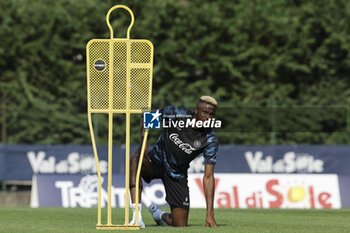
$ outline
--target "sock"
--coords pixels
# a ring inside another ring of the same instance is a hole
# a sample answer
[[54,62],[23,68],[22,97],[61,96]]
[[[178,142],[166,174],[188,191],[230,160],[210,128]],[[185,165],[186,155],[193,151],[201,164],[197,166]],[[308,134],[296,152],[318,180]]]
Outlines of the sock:
[[160,218],[165,222],[166,222],[166,218],[169,217],[171,220],[172,217],[170,216],[172,215],[166,212],[162,212],[160,215]]
[[166,214],[166,212],[162,212],[160,215],[160,219],[163,219],[161,220],[166,221],[167,212]]
[[[133,216],[132,220],[135,221],[136,221],[136,204],[134,203],[132,203]],[[142,206],[142,204],[139,204],[139,220],[143,219],[142,218],[141,212]]]

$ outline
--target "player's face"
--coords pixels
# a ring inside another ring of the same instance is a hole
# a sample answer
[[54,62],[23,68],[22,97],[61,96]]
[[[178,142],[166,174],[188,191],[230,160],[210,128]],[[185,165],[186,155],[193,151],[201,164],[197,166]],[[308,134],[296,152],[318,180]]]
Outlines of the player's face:
[[196,120],[200,120],[203,121],[213,118],[215,118],[216,111],[216,107],[210,104],[205,103],[201,102],[200,101],[197,105],[196,109],[195,107]]

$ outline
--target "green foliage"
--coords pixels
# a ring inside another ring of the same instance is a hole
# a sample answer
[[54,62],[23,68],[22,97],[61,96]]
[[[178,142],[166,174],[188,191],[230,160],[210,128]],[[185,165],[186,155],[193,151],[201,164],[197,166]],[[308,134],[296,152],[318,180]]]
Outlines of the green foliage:
[[[147,1],[117,1],[129,6],[135,14],[135,23],[131,33],[131,38],[146,38],[153,42],[155,49],[153,83],[153,106],[178,105],[193,108],[198,97],[205,94],[213,95],[219,102],[218,118],[226,122],[225,128],[218,131],[219,140],[224,143],[247,144],[349,144],[350,138],[345,126],[340,131],[338,126],[347,121],[345,114],[323,111],[322,119],[315,113],[303,113],[303,109],[333,107],[347,111],[350,101],[349,77],[350,65],[349,53],[350,49],[350,4],[345,0],[332,0],[326,1],[306,0],[243,1],[157,0]],[[90,144],[90,138],[87,123],[85,45],[91,38],[109,38],[109,31],[105,23],[105,16],[108,10],[117,3],[113,1],[69,0],[50,1],[0,0],[0,93],[6,94],[8,143],[61,144]],[[125,37],[130,18],[126,12],[120,10],[112,13],[111,18],[116,37]],[[99,145],[107,143],[107,116],[93,116]],[[114,138],[119,143],[125,143],[125,116],[118,116],[115,120]],[[139,116],[132,116],[131,143],[139,143]],[[159,131],[152,131],[150,139],[153,143]],[[297,109],[288,114],[283,109]]]

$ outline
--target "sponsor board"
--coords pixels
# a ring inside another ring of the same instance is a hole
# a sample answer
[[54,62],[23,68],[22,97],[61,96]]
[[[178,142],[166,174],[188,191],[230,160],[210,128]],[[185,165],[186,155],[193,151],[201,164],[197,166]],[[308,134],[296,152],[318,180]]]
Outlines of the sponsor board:
[[[0,145],[0,180],[31,180],[34,173],[35,174],[96,174],[96,165],[94,156],[91,145],[76,145],[72,146],[62,145]],[[124,174],[125,154],[125,146],[113,146],[113,161],[116,165],[113,168],[113,174]],[[107,174],[108,167],[107,160],[108,148],[105,146],[98,146],[97,148],[99,159],[100,170],[102,174]],[[131,149],[131,154],[135,152],[138,147],[134,146]]]
[[285,153],[281,159],[275,159],[270,155],[266,155],[263,159],[263,152],[258,150],[259,151],[248,151],[244,153],[245,158],[249,166],[250,171],[253,173],[292,173],[296,172],[301,173],[322,173],[324,170],[324,161],[320,159],[315,159],[315,156],[307,153],[296,153],[293,151],[289,151]]
[[[58,161],[54,155],[49,155],[49,157],[45,151],[40,151],[36,153],[34,151],[30,151],[26,154],[34,174],[41,173],[45,173],[50,174],[54,173],[61,174],[71,174],[84,173],[82,174],[91,173],[96,173],[96,163],[94,158],[92,154],[81,154],[77,152],[72,152],[67,155],[66,159],[61,159],[63,160]],[[99,162],[100,166],[100,170],[102,174],[106,174],[108,169],[106,160],[100,160]]]
[[[305,146],[301,145],[293,146],[249,146],[227,145],[219,145],[219,149],[217,157],[217,162],[215,166],[215,172],[220,173],[242,173],[265,174],[273,173],[276,174],[334,174],[350,176],[350,156],[348,156],[350,150],[350,146]],[[96,170],[95,161],[91,145],[76,146],[58,145],[48,146],[32,145],[34,146],[20,145],[0,145],[0,180],[31,180],[33,174],[95,174]],[[125,175],[125,146],[119,146],[115,145],[113,148],[113,174]],[[108,148],[105,146],[98,146],[97,149],[100,161],[100,166],[102,174],[106,174],[108,169],[107,162]],[[203,156],[199,155],[196,159],[192,161],[189,173],[200,173],[204,172]],[[178,143],[180,147],[190,153],[193,149],[179,141],[175,134],[171,139]],[[137,150],[138,146],[131,146],[131,155]],[[193,147],[199,146],[198,143]]]
[[283,145],[259,146],[244,146],[220,145],[215,168],[215,172],[226,173],[246,173],[267,174],[271,173],[278,174],[327,174],[350,175],[350,170],[346,168],[350,165],[350,158],[348,154],[350,150],[350,146],[336,146],[314,145],[297,145],[293,146]]
[[[98,202],[98,175],[39,175],[33,175],[33,182],[31,203],[31,207],[51,206],[72,207],[84,207],[88,208],[97,206]],[[164,187],[160,180],[155,180],[148,184],[144,184],[142,195],[142,202],[147,206],[154,203],[160,206],[167,205],[165,199],[165,192]],[[112,195],[111,207],[125,207],[125,176],[121,175],[112,175]],[[107,184],[107,176],[102,176],[101,206],[106,208],[108,199]]]
[[[215,174],[215,191],[214,208],[301,208],[305,209],[316,208],[341,208],[338,179],[338,175],[277,175],[271,174],[267,175],[243,174]],[[98,181],[96,175],[87,175],[83,176],[75,175],[36,175],[34,181],[31,207],[46,206],[79,207],[93,207],[97,206],[98,191]],[[164,187],[160,180],[154,180],[149,184],[145,184],[142,194],[142,203],[147,206],[154,203],[160,206],[166,205]],[[190,198],[189,203],[192,208],[206,208],[205,196],[202,182],[203,174],[189,174],[188,179],[190,190]],[[124,189],[125,176],[121,175],[113,175],[112,198],[112,207],[125,207],[125,187]],[[107,177],[103,176],[102,207],[107,206]]]
[[[274,175],[228,174],[215,174],[215,194],[214,207],[219,208],[301,208],[305,209],[314,208],[341,208],[338,179],[337,175],[299,175],[295,174],[285,175]],[[189,176],[191,208],[204,208],[205,198],[202,183],[202,176],[197,174],[193,174]]]

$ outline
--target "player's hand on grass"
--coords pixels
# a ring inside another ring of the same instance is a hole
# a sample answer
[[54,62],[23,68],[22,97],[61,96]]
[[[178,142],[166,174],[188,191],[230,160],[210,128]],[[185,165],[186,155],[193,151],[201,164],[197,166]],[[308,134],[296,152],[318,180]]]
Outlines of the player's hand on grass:
[[206,223],[205,226],[208,227],[218,227],[214,218],[215,217],[211,215],[207,215],[206,219]]

